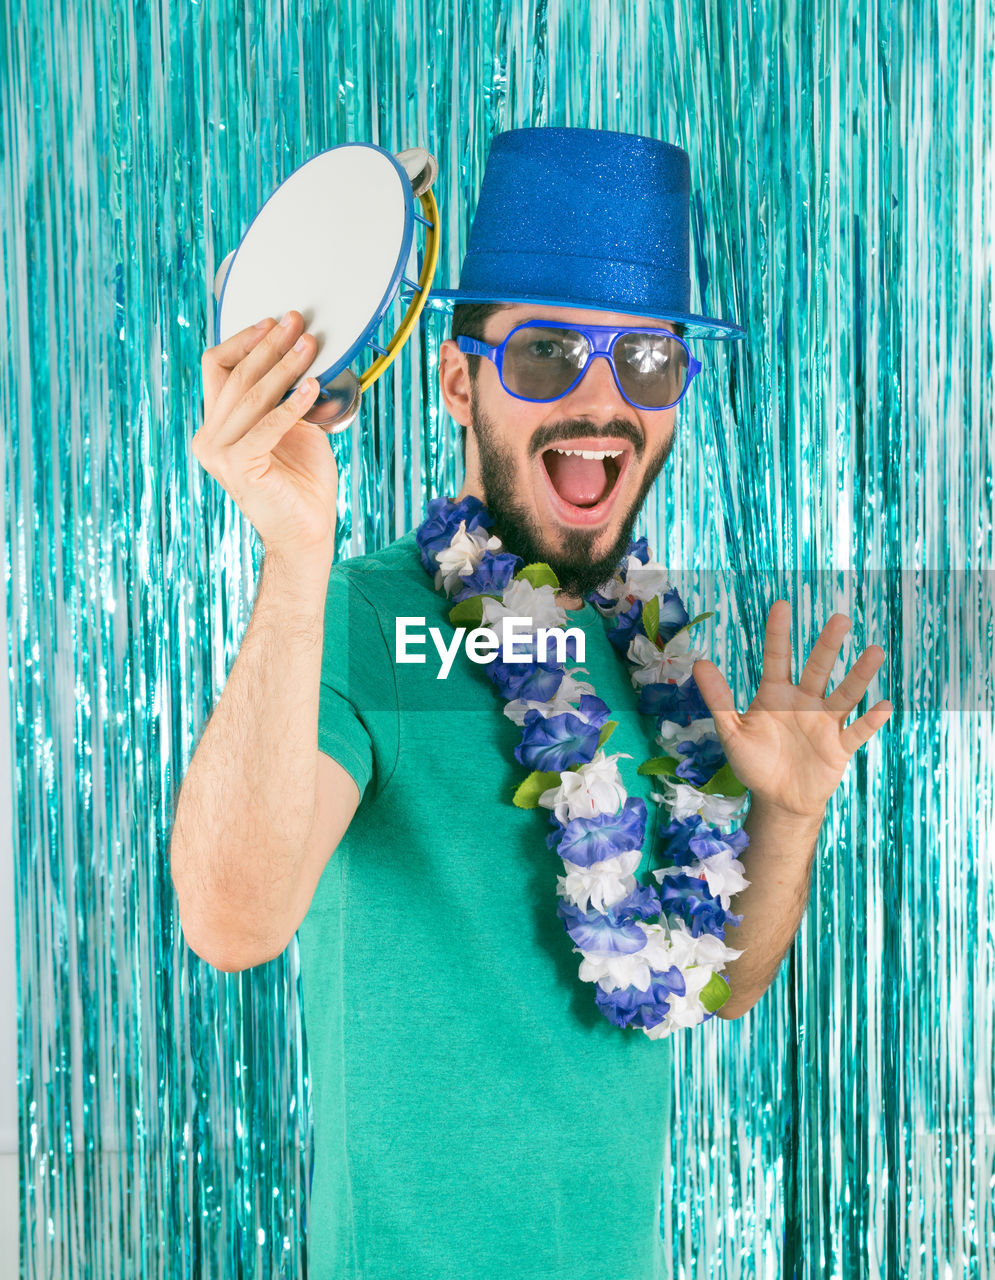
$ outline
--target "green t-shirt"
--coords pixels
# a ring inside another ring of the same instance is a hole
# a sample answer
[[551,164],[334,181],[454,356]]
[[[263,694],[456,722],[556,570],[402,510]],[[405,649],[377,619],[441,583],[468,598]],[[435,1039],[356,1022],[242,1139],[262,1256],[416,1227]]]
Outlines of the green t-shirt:
[[[362,800],[346,834],[327,865],[299,933],[305,1025],[311,1070],[315,1151],[308,1231],[309,1277],[316,1280],[659,1280],[666,1275],[659,1232],[661,1179],[670,1122],[672,1052],[670,1041],[612,1025],[595,1007],[594,984],[579,980],[580,956],[557,914],[556,875],[565,873],[561,858],[545,846],[550,810],[519,810],[510,799],[527,770],[513,758],[522,729],[503,713],[502,695],[460,646],[447,679],[438,679],[439,658],[429,638],[423,665],[395,662],[395,617],[422,618],[451,642],[450,603],[421,566],[413,530],[380,552],[337,562],[329,575],[317,746],[352,773]],[[585,674],[619,723],[605,750],[630,754],[617,762],[628,794],[643,796],[649,810],[639,879],[647,880],[657,808],[637,765],[659,751],[650,717],[639,714],[626,663],[606,638],[606,621],[588,604],[568,613],[568,624],[585,629]]]

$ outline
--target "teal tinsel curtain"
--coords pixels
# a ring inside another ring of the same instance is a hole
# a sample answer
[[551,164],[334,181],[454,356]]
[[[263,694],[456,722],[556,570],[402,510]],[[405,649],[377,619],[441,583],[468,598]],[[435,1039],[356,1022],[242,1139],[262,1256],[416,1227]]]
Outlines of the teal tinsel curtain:
[[[871,642],[888,654],[864,705],[890,697],[892,720],[854,759],[822,829],[808,914],[773,987],[749,1015],[677,1037],[673,1112],[642,1102],[633,1123],[667,1125],[671,1138],[660,1227],[679,1277],[995,1276],[995,967],[992,478],[995,7],[992,0],[939,6],[872,0],[509,0],[151,3],[4,0],[0,12],[0,225],[4,270],[0,347],[20,1026],[23,1277],[304,1276],[310,1163],[309,1080],[295,950],[243,975],[220,975],[188,951],[178,925],[167,860],[174,797],[247,627],[263,550],[250,525],[190,453],[200,416],[200,353],[212,341],[214,273],[264,199],[295,166],[345,140],[430,149],[440,160],[441,284],[455,283],[491,137],[518,125],[583,125],[651,134],[691,153],[693,309],[740,320],[745,342],[696,344],[704,369],[679,417],[678,440],[639,525],[700,610],[717,609],[709,642],[743,709],[757,687],[766,611],[779,595],[793,602],[794,675],[831,612],[854,620],[833,684]],[[376,549],[415,524],[430,496],[459,487],[459,433],[437,398],[436,359],[447,316],[427,311],[413,340],[364,400],[358,425],[331,442],[341,467],[340,556]]]

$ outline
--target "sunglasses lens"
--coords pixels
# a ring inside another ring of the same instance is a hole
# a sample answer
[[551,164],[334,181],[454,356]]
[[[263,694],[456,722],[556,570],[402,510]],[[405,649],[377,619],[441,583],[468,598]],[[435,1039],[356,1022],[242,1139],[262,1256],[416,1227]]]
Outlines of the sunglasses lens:
[[613,353],[621,385],[627,397],[640,406],[651,409],[668,407],[679,399],[687,382],[688,370],[688,354],[686,349],[676,338],[659,334],[634,332],[622,335],[615,341]]
[[586,360],[590,349],[586,337],[576,331],[556,326],[525,326],[512,334],[505,349],[502,372],[505,384],[512,393],[527,399],[540,401],[554,399],[563,394],[576,379]]

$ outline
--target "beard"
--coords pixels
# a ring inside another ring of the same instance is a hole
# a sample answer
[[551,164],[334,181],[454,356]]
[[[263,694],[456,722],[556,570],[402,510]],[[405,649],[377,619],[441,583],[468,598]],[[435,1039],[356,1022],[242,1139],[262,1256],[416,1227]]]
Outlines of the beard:
[[[548,564],[558,578],[559,590],[569,597],[585,597],[602,586],[616,573],[632,538],[632,532],[647,495],[671,451],[674,433],[662,444],[647,465],[638,494],[623,518],[614,542],[597,557],[592,549],[605,530],[563,526],[559,549],[551,545],[535,513],[520,496],[521,482],[513,452],[501,442],[493,421],[480,409],[474,384],[471,394],[471,426],[476,438],[484,500],[505,550],[521,557],[525,565],[540,562]],[[640,462],[645,446],[632,425],[623,419],[611,420],[601,432],[592,432],[590,421],[566,419],[537,434],[531,456],[542,450],[544,440],[566,441],[595,434],[629,439],[634,448],[633,466]]]

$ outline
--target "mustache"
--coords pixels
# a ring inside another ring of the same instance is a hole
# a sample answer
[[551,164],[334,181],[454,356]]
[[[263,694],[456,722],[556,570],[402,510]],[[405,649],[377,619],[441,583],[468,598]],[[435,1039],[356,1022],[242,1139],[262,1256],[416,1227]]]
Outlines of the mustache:
[[534,457],[554,442],[558,443],[588,437],[625,439],[632,444],[637,459],[641,458],[645,445],[644,439],[628,421],[620,418],[612,420],[600,428],[595,428],[589,421],[573,419],[540,428],[533,437],[530,446],[530,457]]

